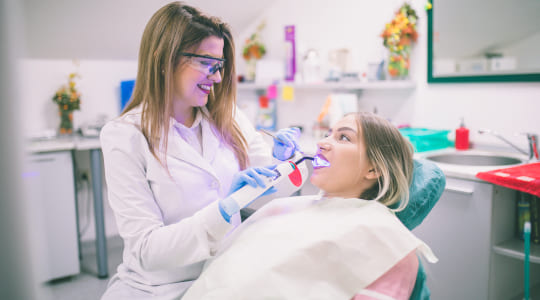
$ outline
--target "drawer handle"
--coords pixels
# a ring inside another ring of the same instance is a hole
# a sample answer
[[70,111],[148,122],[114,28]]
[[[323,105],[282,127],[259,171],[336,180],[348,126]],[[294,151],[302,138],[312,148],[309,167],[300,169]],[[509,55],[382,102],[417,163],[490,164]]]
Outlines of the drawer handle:
[[37,159],[33,159],[31,160],[33,163],[48,162],[52,162],[56,160],[53,158],[39,158]]
[[474,189],[470,188],[457,187],[453,186],[446,186],[444,191],[448,191],[461,194],[468,195],[472,195],[474,191]]

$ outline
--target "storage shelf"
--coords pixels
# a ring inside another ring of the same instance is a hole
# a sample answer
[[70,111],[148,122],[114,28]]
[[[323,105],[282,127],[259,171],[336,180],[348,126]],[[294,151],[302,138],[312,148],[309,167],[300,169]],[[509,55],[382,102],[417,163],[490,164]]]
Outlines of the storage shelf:
[[[522,260],[524,260],[524,241],[517,238],[512,239],[497,245],[493,246],[494,252],[501,255],[510,257]],[[535,244],[531,242],[530,247],[530,256],[529,258],[531,263],[540,263],[540,244]]]
[[[276,84],[279,87],[290,86],[298,90],[372,90],[405,89],[411,89],[415,87],[415,82],[408,80],[389,80],[387,81],[361,82],[328,82],[316,84],[314,83],[288,83],[284,82]],[[259,90],[266,89],[270,84],[250,83],[238,83],[238,90]]]
[[[536,295],[540,295],[540,284],[536,284],[538,285],[531,286],[529,291],[529,295],[535,296]],[[520,293],[514,297],[513,297],[508,300],[523,300],[524,298],[524,293],[522,292]],[[529,299],[532,299],[530,296]],[[535,298],[536,300],[536,297]]]

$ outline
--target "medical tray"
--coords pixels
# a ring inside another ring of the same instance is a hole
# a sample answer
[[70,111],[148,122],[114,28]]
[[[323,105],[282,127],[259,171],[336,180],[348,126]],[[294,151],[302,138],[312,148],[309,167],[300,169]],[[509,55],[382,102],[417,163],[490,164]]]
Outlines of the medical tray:
[[407,138],[411,142],[414,147],[414,152],[421,152],[433,150],[446,148],[452,146],[452,142],[448,138],[448,134],[451,130],[439,130],[423,128],[401,128],[399,130],[403,136]]

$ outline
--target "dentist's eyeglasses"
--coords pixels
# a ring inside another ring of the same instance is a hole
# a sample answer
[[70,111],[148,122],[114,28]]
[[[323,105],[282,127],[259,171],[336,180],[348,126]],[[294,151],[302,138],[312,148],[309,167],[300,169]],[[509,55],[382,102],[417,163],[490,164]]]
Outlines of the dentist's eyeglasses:
[[190,64],[192,66],[196,69],[202,72],[208,76],[215,74],[215,73],[224,69],[223,63],[225,62],[225,59],[218,58],[204,55],[199,55],[192,53],[185,53],[183,52],[179,55],[185,56],[189,58]]

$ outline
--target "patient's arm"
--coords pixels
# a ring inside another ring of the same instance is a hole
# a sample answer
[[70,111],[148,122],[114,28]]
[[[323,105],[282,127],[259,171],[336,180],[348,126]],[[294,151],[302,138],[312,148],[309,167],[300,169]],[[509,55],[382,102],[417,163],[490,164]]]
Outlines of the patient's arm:
[[352,298],[352,300],[390,299],[405,300],[409,299],[414,287],[418,269],[418,259],[414,251],[412,251],[404,258],[388,271]]

